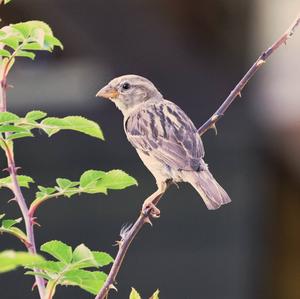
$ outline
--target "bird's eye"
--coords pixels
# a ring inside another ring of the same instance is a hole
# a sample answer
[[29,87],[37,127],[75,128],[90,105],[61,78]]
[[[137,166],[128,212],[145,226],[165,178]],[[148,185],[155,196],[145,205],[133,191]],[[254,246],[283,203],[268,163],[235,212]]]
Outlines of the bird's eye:
[[128,82],[124,82],[126,83],[123,83],[122,88],[124,90],[128,90],[130,88],[130,84]]

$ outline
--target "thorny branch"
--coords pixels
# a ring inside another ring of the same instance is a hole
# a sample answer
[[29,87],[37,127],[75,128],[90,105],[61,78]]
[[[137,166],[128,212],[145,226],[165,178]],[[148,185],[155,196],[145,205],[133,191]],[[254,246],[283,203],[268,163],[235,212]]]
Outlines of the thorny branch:
[[[12,182],[12,188],[16,202],[17,202],[22,213],[23,218],[25,223],[26,231],[27,238],[29,243],[25,243],[27,248],[30,253],[36,254],[36,250],[34,232],[33,228],[34,220],[29,214],[28,208],[17,179],[17,171],[18,169],[15,164],[13,149],[13,143],[9,144],[5,144],[5,151],[7,159],[8,168],[7,169],[10,175]],[[7,74],[9,66],[10,61],[8,61],[4,68],[4,70],[0,84],[0,112],[5,112],[7,109],[7,102],[6,98],[7,88]],[[38,288],[39,294],[41,299],[44,297],[45,287],[43,278],[36,276],[35,278],[36,284]]]
[[[248,82],[258,70],[262,66],[275,50],[277,50],[281,45],[286,44],[287,40],[293,35],[294,31],[300,22],[300,13],[284,34],[280,36],[278,40],[273,43],[267,50],[263,52],[249,70],[231,92],[216,112],[198,129],[198,133],[202,135],[210,128],[214,128],[216,123],[223,115],[238,95],[241,96],[241,92]],[[119,249],[115,260],[106,281],[101,289],[95,299],[103,299],[107,298],[108,293],[111,288],[115,288],[114,285],[116,277],[119,271],[130,244],[146,222],[150,223],[150,209],[145,215],[141,214],[134,224],[124,235],[119,244]],[[160,195],[156,200],[154,204],[156,205],[159,201],[162,195]]]
[[245,86],[248,82],[253,76],[261,67],[271,55],[276,50],[282,45],[287,43],[287,40],[293,35],[294,31],[300,22],[300,13],[287,30],[286,30],[284,34],[280,36],[278,40],[277,40],[266,50],[261,54],[252,66],[248,71],[231,92],[229,95],[215,113],[197,130],[201,137],[207,130],[211,128],[215,128],[216,122],[221,118],[232,103],[236,99],[237,95],[241,97],[241,92]]

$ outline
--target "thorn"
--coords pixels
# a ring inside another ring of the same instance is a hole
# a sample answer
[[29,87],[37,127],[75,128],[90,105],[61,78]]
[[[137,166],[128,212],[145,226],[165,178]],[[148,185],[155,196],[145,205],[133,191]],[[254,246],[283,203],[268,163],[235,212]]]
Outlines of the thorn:
[[120,247],[122,245],[123,241],[121,240],[119,241],[115,241],[115,245],[114,243],[113,246],[119,246]]
[[242,96],[241,91],[240,93],[239,91],[238,95],[241,99]]
[[213,129],[215,133],[216,136],[218,132],[217,133],[217,129],[216,124],[212,124],[210,127],[210,129]]
[[32,286],[31,291],[35,291],[33,290],[37,287],[37,283],[35,281]]
[[151,228],[153,225],[149,217],[148,216],[144,218],[144,223],[146,223],[150,224]]
[[116,291],[117,293],[118,291],[118,289],[112,284],[110,284],[109,287],[109,289],[112,289]]
[[10,173],[10,168],[8,167],[6,168],[5,168],[1,171],[5,172],[6,171]]
[[9,200],[8,199],[8,203],[10,203],[14,201],[16,202],[17,200],[17,198],[15,197],[13,198]]
[[10,88],[14,88],[14,86],[10,84],[9,83],[7,87]]
[[32,225],[36,225],[40,227],[42,226],[37,222],[36,221],[37,217],[32,217],[31,216],[30,221]]

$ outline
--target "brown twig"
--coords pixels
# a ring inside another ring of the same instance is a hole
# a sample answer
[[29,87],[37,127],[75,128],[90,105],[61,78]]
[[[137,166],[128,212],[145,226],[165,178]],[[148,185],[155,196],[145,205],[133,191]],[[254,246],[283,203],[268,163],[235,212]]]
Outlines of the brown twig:
[[215,113],[197,130],[201,137],[207,130],[211,128],[215,128],[216,122],[221,118],[232,103],[239,95],[241,98],[241,92],[245,86],[248,82],[253,76],[261,67],[271,55],[274,51],[278,49],[281,45],[286,44],[287,40],[293,35],[294,31],[300,22],[300,13],[292,23],[291,26],[286,30],[284,34],[279,37],[268,49],[263,52],[248,71],[231,92],[229,95]]
[[[137,220],[129,230],[125,229],[123,233],[121,231],[121,238],[122,238],[120,242],[118,242],[119,248],[118,252],[106,281],[97,295],[94,299],[103,299],[107,298],[108,293],[110,289],[115,289],[114,284],[116,278],[128,249],[131,243],[135,237],[141,229],[145,223],[151,223],[149,218],[151,210],[149,208],[145,213],[141,213]],[[153,202],[156,206],[163,194],[159,194]]]
[[[252,66],[241,80],[231,92],[216,112],[198,129],[198,133],[201,135],[205,133],[208,129],[214,127],[217,121],[221,118],[237,96],[241,94],[242,89],[244,88],[247,83],[257,71],[265,62],[274,51],[282,45],[286,43],[289,37],[291,37],[294,32],[295,28],[299,25],[300,21],[300,13],[288,29],[273,45],[263,52]],[[119,245],[119,249],[115,260],[106,281],[101,289],[95,299],[106,299],[110,288],[114,288],[114,283],[128,249],[131,243],[142,227],[146,222],[149,222],[150,210],[145,215],[141,214],[135,223],[125,235],[122,239]],[[161,197],[161,194],[155,202],[155,206],[157,204]]]

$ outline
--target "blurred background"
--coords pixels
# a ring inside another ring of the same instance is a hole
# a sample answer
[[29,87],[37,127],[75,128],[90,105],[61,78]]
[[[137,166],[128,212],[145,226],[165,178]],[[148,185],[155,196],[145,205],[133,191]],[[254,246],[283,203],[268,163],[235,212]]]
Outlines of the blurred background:
[[[105,1],[53,0],[15,0],[6,6],[1,6],[2,25],[38,18],[48,23],[65,46],[64,51],[56,50],[54,54],[39,53],[35,62],[19,59],[8,81],[15,87],[8,94],[9,111],[21,114],[34,109],[46,110],[50,115],[61,116],[80,114],[99,123],[104,131],[106,139],[105,143],[74,132],[62,132],[51,138],[37,132],[37,138],[16,142],[16,160],[23,173],[32,176],[39,185],[53,186],[57,177],[65,177],[75,180],[87,169],[123,169],[138,180],[139,186],[101,196],[83,195],[68,199],[51,200],[39,209],[37,215],[42,228],[36,228],[36,238],[39,245],[54,238],[75,246],[83,242],[91,249],[109,251],[114,257],[118,248],[113,247],[122,225],[135,221],[144,199],[155,190],[155,181],[127,141],[123,131],[121,113],[109,102],[95,98],[95,93],[113,77],[129,73],[141,74],[153,81],[165,97],[179,104],[199,127],[217,108],[262,51],[272,43],[289,25],[300,9],[299,0],[258,0],[252,1],[226,0],[162,0],[158,1],[116,0]],[[127,298],[132,285],[147,299],[159,287],[162,298],[248,299],[253,298],[300,299],[300,95],[299,72],[300,31],[285,46],[279,49],[246,87],[242,98],[233,104],[223,119],[217,124],[218,136],[211,129],[203,138],[206,150],[206,160],[213,174],[231,196],[233,203],[215,211],[208,211],[192,187],[181,184],[179,191],[173,186],[160,203],[161,218],[143,229],[132,245],[118,277],[118,293],[112,292],[109,298]],[[38,298],[37,292],[30,291],[33,281],[32,277],[24,277],[21,269],[0,276],[1,299]],[[77,288],[58,288],[56,298],[94,298]],[[19,218],[19,211],[15,204],[7,204],[10,194],[1,190],[0,211]],[[3,234],[0,240],[0,251],[7,248],[24,249],[17,240]],[[27,201],[31,201],[35,191],[25,191]],[[6,167],[2,154],[1,169]]]

